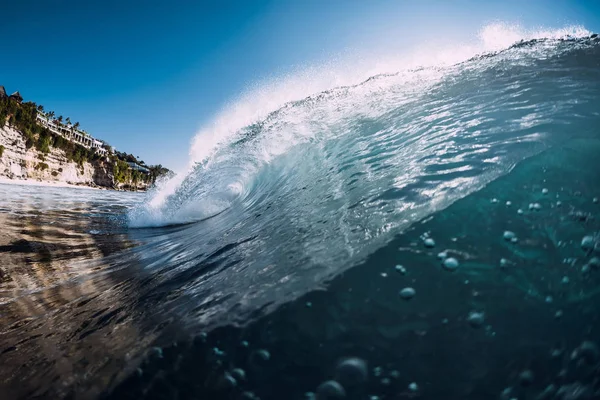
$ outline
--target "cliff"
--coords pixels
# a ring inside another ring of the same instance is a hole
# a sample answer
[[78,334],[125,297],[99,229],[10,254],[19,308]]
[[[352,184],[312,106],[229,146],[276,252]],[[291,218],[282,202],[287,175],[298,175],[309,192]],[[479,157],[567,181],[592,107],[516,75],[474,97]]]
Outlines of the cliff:
[[27,149],[25,135],[6,124],[0,131],[0,153],[0,176],[12,179],[30,179],[47,182],[57,182],[94,187],[117,189],[144,190],[148,187],[143,181],[132,186],[131,182],[118,184],[115,180],[112,165],[105,160],[86,161],[79,163],[69,161],[64,150],[52,146],[46,155],[33,147]]

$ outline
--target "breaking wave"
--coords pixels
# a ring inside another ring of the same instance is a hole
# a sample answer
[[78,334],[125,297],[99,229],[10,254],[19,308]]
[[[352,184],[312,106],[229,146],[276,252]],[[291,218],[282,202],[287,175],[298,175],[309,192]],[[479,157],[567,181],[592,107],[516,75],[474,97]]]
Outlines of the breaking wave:
[[[260,304],[278,297],[289,299],[349,268],[409,225],[445,207],[510,171],[516,163],[568,138],[573,132],[565,127],[579,116],[592,113],[597,94],[586,73],[596,68],[600,53],[599,38],[579,26],[553,31],[527,33],[500,23],[483,28],[476,43],[436,52],[430,49],[399,59],[360,64],[346,74],[330,66],[310,68],[290,76],[260,84],[231,105],[196,135],[191,148],[191,168],[151,193],[146,203],[129,213],[129,227],[151,227],[186,224],[169,250],[169,259],[181,259],[180,272],[219,260],[218,274],[206,276],[193,293],[214,293],[222,283],[228,293],[238,293],[223,300],[222,308],[247,303]],[[220,313],[219,307],[215,307],[202,318]],[[265,283],[276,286],[264,291]]]

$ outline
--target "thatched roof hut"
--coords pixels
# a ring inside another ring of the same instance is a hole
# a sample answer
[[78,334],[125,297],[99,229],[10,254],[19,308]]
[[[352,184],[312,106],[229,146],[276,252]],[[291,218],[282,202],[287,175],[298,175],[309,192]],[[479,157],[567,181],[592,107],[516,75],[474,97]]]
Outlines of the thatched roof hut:
[[23,99],[19,92],[17,91],[15,92],[9,96],[9,97],[14,99],[20,103],[24,100]]

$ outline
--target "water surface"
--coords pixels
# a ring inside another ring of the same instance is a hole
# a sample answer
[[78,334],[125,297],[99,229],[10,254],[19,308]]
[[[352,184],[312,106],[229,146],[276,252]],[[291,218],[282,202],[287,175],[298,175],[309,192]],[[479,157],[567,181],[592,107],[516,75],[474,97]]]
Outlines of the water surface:
[[[335,365],[345,357],[358,357],[368,363],[367,380],[359,385],[345,384],[346,398],[486,399],[491,398],[536,398],[547,389],[551,399],[597,398],[600,352],[591,343],[598,340],[598,278],[600,170],[597,159],[600,149],[600,41],[595,37],[529,41],[449,67],[427,68],[377,76],[354,86],[335,88],[286,105],[238,132],[171,187],[150,195],[56,188],[0,186],[0,319],[0,388],[7,398],[206,399],[308,399],[323,381],[340,378]],[[460,265],[452,272],[441,264],[450,256]],[[404,300],[399,293],[410,286],[416,295]],[[425,247],[425,238],[435,239],[434,248]],[[576,350],[586,341],[584,356]]]

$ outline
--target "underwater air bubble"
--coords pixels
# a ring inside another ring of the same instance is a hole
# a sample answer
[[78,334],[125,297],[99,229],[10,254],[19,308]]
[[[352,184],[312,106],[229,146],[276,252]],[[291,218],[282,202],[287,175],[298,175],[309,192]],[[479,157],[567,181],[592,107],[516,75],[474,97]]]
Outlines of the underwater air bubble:
[[396,271],[402,274],[405,274],[406,272],[406,268],[404,266],[400,265],[396,265],[395,268]]
[[163,352],[162,348],[158,347],[154,347],[150,350],[152,351],[152,355],[157,357],[158,358],[162,359],[163,357]]
[[577,400],[582,400],[595,399],[596,397],[594,392],[589,386],[580,384],[578,381],[574,383],[568,384],[561,386],[557,392],[555,397],[556,399]]
[[556,348],[551,350],[550,355],[553,358],[557,358],[561,356],[562,354],[562,350]]
[[470,312],[467,318],[467,322],[473,327],[475,328],[479,328],[483,325],[485,321],[485,317],[483,312],[479,312],[474,311]]
[[400,297],[405,300],[409,300],[413,298],[415,296],[416,292],[413,288],[409,287],[405,288],[400,291]]
[[505,231],[503,235],[503,238],[508,241],[509,240],[513,240],[511,239],[515,238],[515,234],[513,232],[509,231]]
[[424,243],[425,247],[429,248],[433,248],[435,245],[435,241],[431,238],[426,238],[424,241]]
[[249,357],[249,362],[250,366],[254,369],[259,369],[264,368],[267,364],[271,357],[270,353],[264,349],[260,349],[258,350],[252,351]]
[[590,266],[587,264],[586,264],[582,266],[581,271],[584,274],[586,274],[590,272]]
[[413,392],[414,392],[418,391],[418,387],[417,383],[413,382],[408,385],[408,389]]
[[587,264],[592,268],[595,269],[600,269],[600,258],[596,257],[592,257],[588,262]]
[[517,214],[521,215],[522,214],[525,212],[521,209],[518,209],[517,212]]
[[232,370],[230,374],[233,377],[238,381],[244,381],[246,378],[246,374],[244,370],[240,368],[236,368]]
[[229,388],[237,386],[237,381],[231,374],[227,373],[225,373],[223,377],[222,384],[224,387],[228,387]]
[[528,386],[532,384],[534,379],[534,377],[533,372],[529,370],[524,370],[526,371],[522,371],[519,375],[519,381],[522,386]]
[[459,267],[459,263],[457,259],[452,257],[448,257],[450,258],[446,258],[443,262],[443,265],[445,269],[452,271],[456,270]]
[[220,357],[225,355],[225,352],[220,350],[218,347],[213,347],[213,354],[215,354],[215,355]]
[[501,392],[500,397],[501,400],[512,400],[511,396],[512,392],[512,387],[507,387],[509,388],[506,388]]
[[594,242],[594,238],[593,237],[588,235],[589,236],[586,236],[582,239],[581,244],[582,249],[586,251],[589,251],[593,249],[595,244]]
[[350,386],[362,383],[366,381],[368,376],[367,362],[359,358],[353,357],[345,359],[338,363],[335,372],[336,380],[344,386]]
[[270,360],[270,354],[267,350],[263,349],[261,349],[256,352],[257,356],[263,360],[266,361]]
[[556,393],[557,389],[556,385],[553,384],[549,384],[544,390],[544,391],[539,394],[536,398],[536,400],[540,400],[549,399],[553,398],[554,394]]
[[513,204],[512,203],[511,201],[506,201],[506,203],[505,203],[507,207],[509,207]]
[[543,188],[542,190],[542,194],[548,194],[548,189],[547,188]]
[[583,359],[586,363],[591,365],[596,363],[600,357],[600,351],[598,347],[594,342],[590,341],[584,341],[578,348],[574,350],[570,358],[574,360],[577,359]]
[[345,390],[341,384],[333,380],[328,381],[324,382],[317,388],[316,395],[317,400],[331,400],[345,398],[346,394]]

